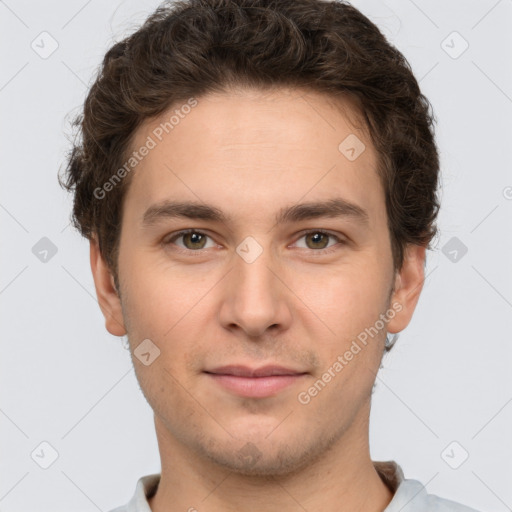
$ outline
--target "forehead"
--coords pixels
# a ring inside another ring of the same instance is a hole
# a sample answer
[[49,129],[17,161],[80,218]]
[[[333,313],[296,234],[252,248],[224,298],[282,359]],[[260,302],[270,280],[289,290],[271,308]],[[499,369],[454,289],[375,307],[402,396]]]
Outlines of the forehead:
[[306,90],[286,89],[267,91],[252,89],[239,89],[227,92],[210,94],[190,100],[176,103],[162,115],[144,122],[135,133],[131,150],[147,145],[152,147],[135,167],[125,203],[139,212],[152,204],[168,199],[184,199],[214,204],[237,215],[245,213],[248,217],[263,210],[274,216],[280,204],[297,202],[306,196],[309,201],[345,196],[355,203],[366,204],[372,215],[382,214],[383,194],[377,174],[377,156],[359,119],[359,113],[352,102],[336,100],[327,95]]

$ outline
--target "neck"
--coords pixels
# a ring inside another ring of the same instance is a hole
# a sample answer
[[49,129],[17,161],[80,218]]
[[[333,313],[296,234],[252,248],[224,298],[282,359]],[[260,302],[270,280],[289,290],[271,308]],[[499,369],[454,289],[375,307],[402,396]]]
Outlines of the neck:
[[302,468],[284,475],[247,476],[230,471],[188,449],[171,435],[155,416],[155,424],[162,463],[161,478],[156,494],[148,500],[152,512],[181,512],[186,511],[215,512],[248,511],[281,512],[300,508],[328,512],[363,510],[367,512],[382,512],[394,495],[381,479],[370,458],[368,442],[368,424],[354,426],[314,462]]

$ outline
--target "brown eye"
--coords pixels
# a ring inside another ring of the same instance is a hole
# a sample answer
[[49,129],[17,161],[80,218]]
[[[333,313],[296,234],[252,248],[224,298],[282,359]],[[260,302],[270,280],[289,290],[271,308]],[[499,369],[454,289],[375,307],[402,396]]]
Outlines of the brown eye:
[[312,232],[305,235],[306,239],[311,241],[311,245],[310,248],[317,249],[323,249],[328,245],[330,235],[322,232]]
[[[302,234],[299,240],[305,239],[305,247],[302,248],[313,250],[313,253],[324,254],[334,251],[346,244],[345,240],[331,233],[319,229],[315,230],[311,230]],[[333,243],[329,244],[330,239],[338,243]]]
[[[176,245],[179,250],[185,250],[196,251],[205,248],[209,236],[199,231],[193,230],[188,230],[182,231],[167,239],[162,243],[166,246],[171,245]],[[183,245],[178,244],[174,244],[175,240],[183,239]]]
[[204,247],[206,240],[206,235],[196,232],[189,232],[191,233],[186,233],[182,236],[185,246],[189,249],[200,249]]

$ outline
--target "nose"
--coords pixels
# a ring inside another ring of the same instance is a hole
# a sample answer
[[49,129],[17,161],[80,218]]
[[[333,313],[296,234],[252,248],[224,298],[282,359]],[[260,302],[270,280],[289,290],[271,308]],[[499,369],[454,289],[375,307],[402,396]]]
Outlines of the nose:
[[268,330],[278,331],[288,328],[291,322],[290,300],[294,296],[286,285],[286,277],[282,267],[272,256],[271,250],[258,243],[259,248],[256,254],[254,244],[240,247],[233,259],[233,269],[224,277],[227,281],[224,291],[223,301],[220,312],[220,320],[225,328],[233,330],[239,327],[248,337],[260,337]]

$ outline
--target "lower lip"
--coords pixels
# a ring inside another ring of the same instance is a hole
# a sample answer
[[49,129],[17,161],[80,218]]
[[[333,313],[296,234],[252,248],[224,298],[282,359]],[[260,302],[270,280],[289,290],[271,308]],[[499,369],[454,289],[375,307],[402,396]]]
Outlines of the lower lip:
[[211,377],[219,384],[223,387],[242,396],[256,398],[262,398],[274,395],[280,391],[302,379],[307,374],[282,375],[263,377],[243,377],[230,375],[206,373]]

